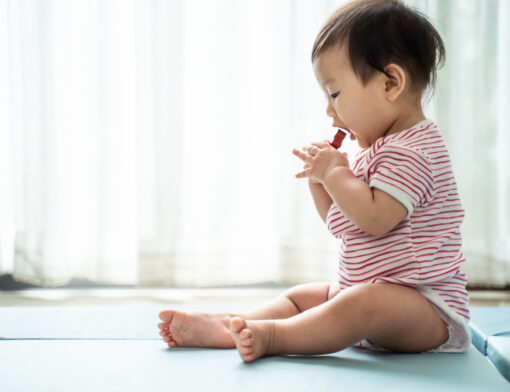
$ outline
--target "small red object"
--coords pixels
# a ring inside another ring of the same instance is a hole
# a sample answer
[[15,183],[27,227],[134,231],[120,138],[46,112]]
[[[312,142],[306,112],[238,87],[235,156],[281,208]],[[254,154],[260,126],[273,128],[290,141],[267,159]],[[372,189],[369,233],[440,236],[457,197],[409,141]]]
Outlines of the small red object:
[[332,145],[330,146],[332,146],[336,149],[340,148],[341,145],[346,135],[347,134],[343,131],[339,129],[334,137],[333,141],[329,143]]

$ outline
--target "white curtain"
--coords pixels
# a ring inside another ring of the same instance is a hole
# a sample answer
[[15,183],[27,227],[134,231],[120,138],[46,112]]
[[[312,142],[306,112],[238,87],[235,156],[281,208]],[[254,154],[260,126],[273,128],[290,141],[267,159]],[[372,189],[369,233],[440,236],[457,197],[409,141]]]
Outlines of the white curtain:
[[[265,282],[293,283],[320,279],[335,280],[337,243],[327,232],[316,212],[305,181],[292,177],[301,165],[290,152],[293,147],[330,137],[335,133],[325,113],[325,102],[313,76],[310,60],[311,45],[324,19],[344,1],[272,0],[136,0],[130,1],[0,0],[0,273],[11,273],[19,280],[46,285],[63,284],[76,277],[100,283],[151,285],[211,285]],[[473,283],[510,284],[510,178],[507,128],[510,104],[509,57],[509,1],[411,1],[433,17],[447,44],[447,65],[440,73],[436,97],[428,104],[427,114],[438,122],[447,138],[467,214],[463,230],[468,273]]]
[[448,62],[439,76],[437,93],[434,103],[437,121],[444,131],[452,157],[466,214],[466,218],[462,228],[465,254],[467,258],[466,270],[471,284],[501,286],[510,285],[510,160],[509,155],[510,145],[510,1],[470,0],[443,1],[438,1],[435,10],[439,28],[445,38]]

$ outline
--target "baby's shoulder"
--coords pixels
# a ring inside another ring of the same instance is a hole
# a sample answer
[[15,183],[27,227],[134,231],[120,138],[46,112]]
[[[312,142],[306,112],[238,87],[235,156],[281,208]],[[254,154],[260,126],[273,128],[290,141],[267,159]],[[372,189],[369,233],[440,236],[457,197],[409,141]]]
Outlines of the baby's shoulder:
[[426,150],[420,146],[409,142],[409,140],[390,140],[376,146],[367,156],[362,168],[359,173],[368,183],[374,175],[379,175],[383,172],[385,176],[407,174],[407,177],[411,177],[416,173],[420,173],[429,178],[433,178],[434,167],[433,160]]
[[381,143],[375,144],[367,156],[367,161],[370,162],[382,160],[393,160],[397,162],[404,160],[413,160],[415,159],[427,161],[429,160],[427,150],[421,143],[416,143],[411,140],[393,139]]

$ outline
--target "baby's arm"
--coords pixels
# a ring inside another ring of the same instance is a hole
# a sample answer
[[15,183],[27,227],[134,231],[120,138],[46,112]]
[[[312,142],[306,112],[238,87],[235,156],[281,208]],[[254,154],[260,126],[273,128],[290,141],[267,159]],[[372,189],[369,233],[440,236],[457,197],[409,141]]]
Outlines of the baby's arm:
[[[329,194],[326,191],[321,183],[316,180],[309,178],[309,185],[312,196],[317,210],[322,219],[326,224],[327,215],[333,201]],[[334,137],[334,138],[330,145],[336,149],[340,148],[345,137],[346,133],[341,130],[338,130]],[[309,152],[309,147],[304,147],[305,151]],[[305,168],[308,167],[305,163]]]
[[388,232],[404,219],[407,214],[407,209],[398,201],[388,194],[378,189],[369,187],[367,183],[357,178],[349,168],[344,166],[339,166],[329,169],[322,182],[325,189],[332,199],[348,219],[362,230],[372,235],[382,235]]
[[346,158],[337,152],[334,143],[324,142],[320,143],[312,143],[313,147],[304,147],[303,151],[294,149],[293,153],[305,162],[304,170],[296,174],[296,178],[309,177],[309,184],[316,207],[322,219],[326,223],[326,217],[332,202],[336,204],[347,218],[362,230],[372,235],[383,235],[395,227],[407,214],[407,208],[400,202],[388,194],[376,188],[372,188],[365,182],[357,178],[349,168]]
[[321,183],[314,182],[313,180],[309,179],[309,187],[317,210],[322,220],[326,222],[327,215],[332,203],[332,199]]

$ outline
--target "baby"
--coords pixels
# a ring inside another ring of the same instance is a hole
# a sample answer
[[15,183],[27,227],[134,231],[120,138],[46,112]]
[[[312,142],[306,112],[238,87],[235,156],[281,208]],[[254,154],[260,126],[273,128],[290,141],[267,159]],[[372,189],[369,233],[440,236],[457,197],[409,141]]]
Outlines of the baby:
[[333,119],[333,126],[346,130],[362,149],[350,165],[346,157],[327,142],[314,142],[302,149],[294,149],[293,153],[304,162],[304,168],[295,177],[307,178],[317,211],[333,235],[340,239],[339,276],[337,282],[297,285],[259,309],[240,314],[184,312],[166,309],[160,313],[160,334],[170,347],[189,346],[228,348],[236,347],[243,360],[249,362],[263,356],[282,354],[321,354],[334,352],[352,346],[401,352],[464,352],[470,344],[468,298],[465,275],[459,268],[465,260],[461,251],[461,236],[459,228],[464,216],[446,145],[436,124],[424,116],[421,103],[423,93],[435,80],[436,68],[444,61],[444,46],[438,33],[424,16],[395,0],[353,1],[339,9],[326,22],[315,41],[311,57],[315,75],[327,99],[326,113]]

